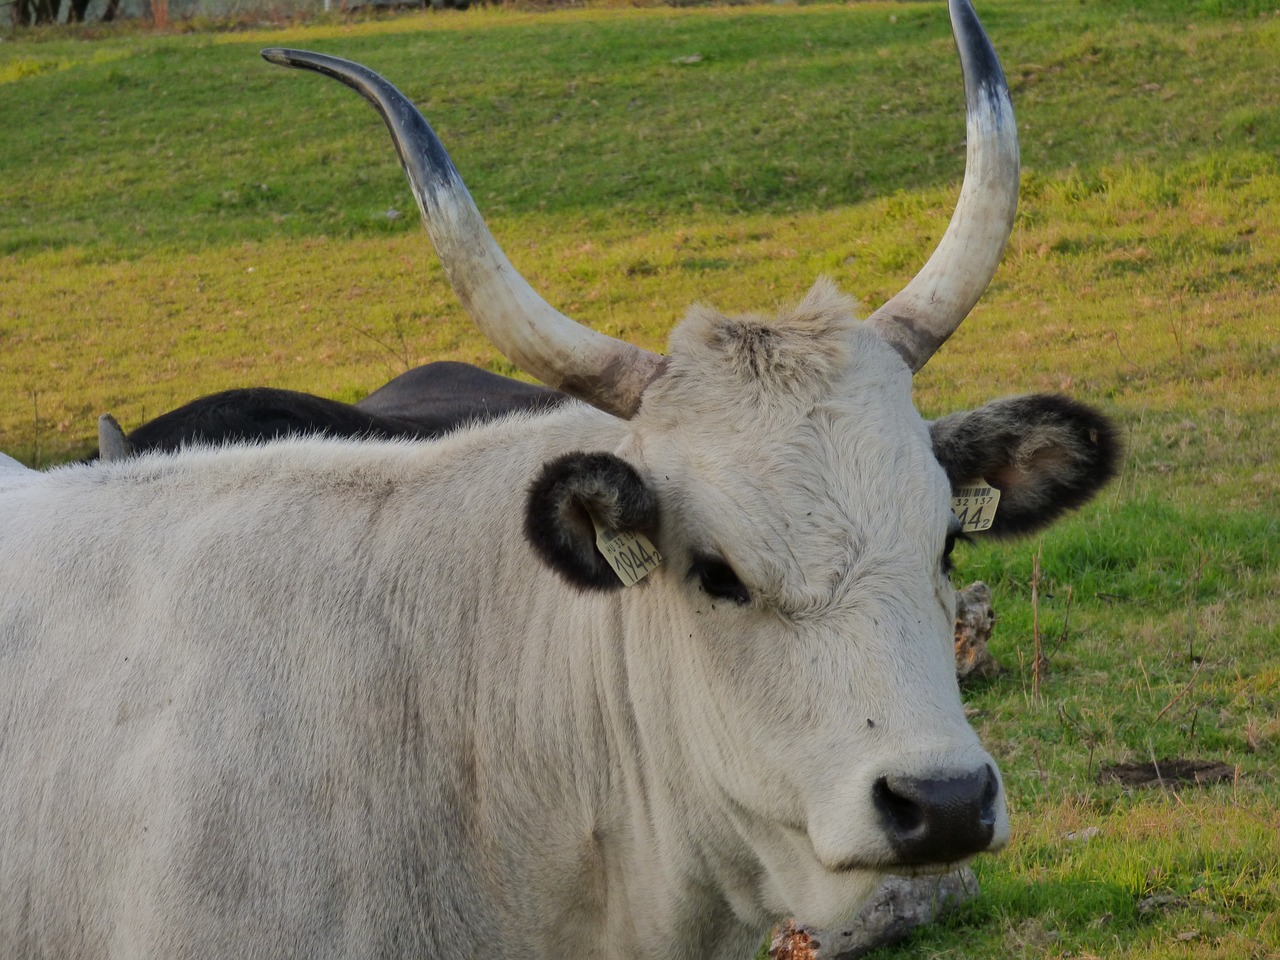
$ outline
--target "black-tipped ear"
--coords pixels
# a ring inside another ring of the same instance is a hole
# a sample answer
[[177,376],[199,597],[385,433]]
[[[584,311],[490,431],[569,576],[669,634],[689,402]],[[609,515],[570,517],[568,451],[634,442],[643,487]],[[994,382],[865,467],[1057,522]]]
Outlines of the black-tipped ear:
[[658,502],[635,469],[629,463],[610,453],[573,452],[548,462],[529,488],[524,529],[526,538],[544,561],[572,583],[582,588],[606,590],[619,588],[623,584],[596,547],[596,532],[592,517],[614,532],[641,532],[652,538],[658,526]]
[[1114,423],[1098,411],[1060,395],[1038,394],[1002,399],[975,410],[949,415],[930,424],[934,453],[947,472],[953,488],[976,484],[984,480],[1000,490],[1001,496],[990,533],[997,536],[1023,535],[1048,525],[1066,511],[1085,504],[1117,473],[1122,449]]

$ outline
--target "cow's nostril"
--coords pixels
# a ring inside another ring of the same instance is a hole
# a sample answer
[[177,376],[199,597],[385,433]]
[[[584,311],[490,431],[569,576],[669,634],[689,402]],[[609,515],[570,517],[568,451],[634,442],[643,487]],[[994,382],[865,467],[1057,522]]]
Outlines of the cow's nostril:
[[872,789],[874,803],[895,854],[903,864],[916,865],[952,863],[987,849],[993,838],[999,789],[997,776],[989,764],[969,773],[950,776],[922,777],[889,774],[878,779]]
[[987,770],[988,775],[986,785],[982,797],[980,815],[980,823],[994,827],[996,816],[996,802],[998,795],[998,781],[993,770],[988,765]]
[[873,786],[873,796],[876,807],[887,821],[891,830],[898,835],[907,835],[918,830],[924,822],[924,811],[908,797],[895,792],[889,785],[887,777],[880,777]]

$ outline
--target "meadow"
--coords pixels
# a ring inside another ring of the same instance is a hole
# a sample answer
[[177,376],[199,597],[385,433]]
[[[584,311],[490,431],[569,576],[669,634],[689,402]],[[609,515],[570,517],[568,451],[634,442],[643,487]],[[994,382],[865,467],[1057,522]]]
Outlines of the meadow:
[[[40,468],[85,454],[103,410],[129,427],[207,391],[264,383],[353,401],[411,365],[454,358],[513,373],[466,321],[434,259],[384,128],[365,102],[335,83],[265,64],[257,50],[281,45],[321,50],[367,63],[411,96],[435,126],[512,261],[550,302],[591,326],[655,349],[689,302],[772,312],[825,273],[874,309],[918,269],[945,227],[964,167],[963,95],[943,3],[588,8],[542,12],[492,8],[245,29],[155,33],[133,26],[21,31],[0,42],[0,449]],[[1128,451],[1120,478],[1093,504],[1038,539],[957,550],[955,581],[987,580],[998,618],[992,647],[1006,674],[965,692],[976,725],[1007,779],[1016,837],[1007,852],[976,862],[982,894],[957,914],[877,958],[1264,958],[1280,956],[1280,76],[1280,12],[1250,0],[980,0],[977,8],[1003,60],[1018,113],[1024,171],[1019,219],[997,278],[966,323],[916,379],[917,406],[929,417],[1019,391],[1062,391],[1107,410],[1123,427]],[[1124,786],[1101,776],[1111,765],[1180,759],[1225,763],[1232,775],[1213,785]]]

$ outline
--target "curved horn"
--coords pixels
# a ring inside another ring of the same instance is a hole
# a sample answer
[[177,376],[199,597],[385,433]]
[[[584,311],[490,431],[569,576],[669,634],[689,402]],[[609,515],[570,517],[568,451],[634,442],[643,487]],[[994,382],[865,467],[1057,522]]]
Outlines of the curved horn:
[[271,63],[309,69],[334,78],[353,88],[374,105],[389,129],[431,239],[450,282],[469,315],[494,346],[520,368],[544,382],[619,417],[630,418],[637,411],[645,387],[664,371],[666,358],[589,329],[555,310],[530,287],[499,248],[438,137],[410,100],[373,71],[352,62],[317,53],[284,49],[267,49],[261,55]]
[[927,263],[905,288],[871,315],[868,321],[902,356],[916,373],[965,318],[985,290],[995,272],[1013,227],[1019,184],[1019,157],[1015,118],[1005,78],[996,55],[969,1],[949,0],[953,32],[961,60],[965,89],[967,126],[966,171],[958,202],[943,238]]

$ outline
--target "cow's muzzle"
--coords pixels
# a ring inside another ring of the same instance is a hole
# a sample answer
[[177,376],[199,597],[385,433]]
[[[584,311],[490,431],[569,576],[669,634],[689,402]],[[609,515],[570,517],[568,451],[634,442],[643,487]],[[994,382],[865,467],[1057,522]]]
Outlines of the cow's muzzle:
[[997,823],[1000,793],[999,778],[989,763],[970,773],[936,778],[890,775],[879,777],[872,787],[873,801],[898,863],[905,866],[926,866],[952,864],[991,848]]

